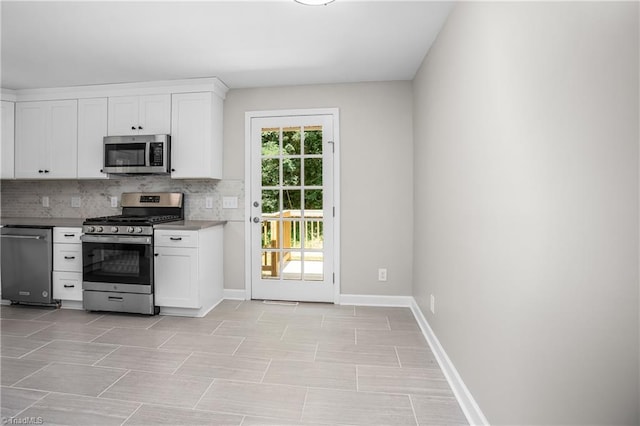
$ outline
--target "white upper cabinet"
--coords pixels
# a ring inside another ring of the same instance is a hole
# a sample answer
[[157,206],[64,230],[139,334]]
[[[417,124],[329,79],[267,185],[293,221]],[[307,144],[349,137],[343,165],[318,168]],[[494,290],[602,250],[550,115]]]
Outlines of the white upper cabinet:
[[171,122],[171,95],[167,94],[162,94],[158,95],[130,96],[110,97],[108,101],[108,135],[114,136],[121,135],[152,134],[169,134]]
[[0,149],[0,179],[14,179],[14,132],[15,106],[13,102],[5,101],[1,101],[1,124],[2,128],[1,132]]
[[2,104],[2,129],[0,144],[0,179],[103,179],[109,176],[101,171],[103,165],[103,137],[108,136],[171,134],[171,177],[178,179],[223,179],[223,101],[228,89],[218,78],[207,78],[154,82],[130,83],[34,90],[4,90]]
[[77,171],[79,179],[100,179],[107,178],[108,174],[100,172],[103,166],[103,139],[107,134],[107,98],[91,98],[78,100],[78,160]]
[[64,100],[59,101],[21,102],[16,103],[15,153],[15,178],[35,178],[64,179],[77,177],[77,164],[78,100]]
[[223,158],[222,137],[223,100],[212,92],[172,94],[171,127],[171,158],[172,178],[182,179],[197,178],[222,179],[223,169],[222,164]]

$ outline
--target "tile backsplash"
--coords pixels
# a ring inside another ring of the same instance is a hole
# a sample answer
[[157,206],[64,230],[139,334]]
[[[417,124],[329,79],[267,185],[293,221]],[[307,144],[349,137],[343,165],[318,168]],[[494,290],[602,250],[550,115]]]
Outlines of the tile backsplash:
[[[223,180],[219,181],[203,180],[177,180],[162,176],[137,176],[135,177],[121,177],[104,180],[9,181],[3,180],[0,184],[0,214],[4,217],[59,217],[82,218],[119,214],[121,210],[120,203],[120,195],[125,192],[183,192],[185,196],[185,218],[192,220],[217,220],[244,221],[244,182],[240,180]],[[238,209],[222,209],[222,197],[238,197]],[[213,208],[206,209],[206,197],[213,197]],[[72,200],[75,196],[80,198],[80,207],[72,207]],[[111,207],[111,199],[114,195],[118,200],[118,207]],[[49,207],[43,207],[42,198],[45,196],[49,197]]]

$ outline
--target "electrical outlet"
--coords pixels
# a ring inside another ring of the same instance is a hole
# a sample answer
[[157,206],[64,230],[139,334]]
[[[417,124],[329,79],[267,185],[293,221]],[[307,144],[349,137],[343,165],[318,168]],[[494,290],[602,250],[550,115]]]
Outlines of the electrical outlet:
[[381,268],[379,269],[378,270],[378,280],[381,281],[387,281],[387,269],[385,268]]
[[117,196],[113,196],[111,197],[110,198],[110,203],[111,207],[118,207],[118,200]]
[[49,207],[50,205],[50,201],[48,196],[43,196],[42,199],[42,206],[45,207]]
[[81,206],[81,198],[77,196],[73,196],[72,198],[71,196],[71,207],[78,208]]
[[206,209],[212,209],[213,207],[213,197],[209,197],[209,196],[205,198],[205,205]]
[[223,203],[222,207],[225,209],[234,209],[238,208],[238,197],[223,197]]
[[432,293],[430,296],[430,309],[432,314],[435,314],[435,297]]

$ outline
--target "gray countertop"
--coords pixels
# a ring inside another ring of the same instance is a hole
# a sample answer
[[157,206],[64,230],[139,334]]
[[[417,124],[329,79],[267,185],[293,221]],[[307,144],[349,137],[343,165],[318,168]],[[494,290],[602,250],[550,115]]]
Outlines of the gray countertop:
[[154,227],[155,230],[198,230],[216,226],[220,226],[225,225],[228,221],[216,221],[194,220],[187,220],[183,221],[179,221],[156,225]]
[[2,217],[0,220],[0,225],[5,226],[13,225],[24,226],[41,226],[64,227],[81,227],[84,220],[83,218],[79,218],[47,217],[48,218],[40,217]]
[[[60,217],[56,218],[28,217],[2,217],[0,220],[0,225],[5,226],[15,225],[22,226],[37,226],[68,227],[82,227],[84,220],[83,218],[64,218]],[[186,220],[156,225],[153,229],[162,230],[198,230],[216,226],[221,226],[227,223],[225,221]]]

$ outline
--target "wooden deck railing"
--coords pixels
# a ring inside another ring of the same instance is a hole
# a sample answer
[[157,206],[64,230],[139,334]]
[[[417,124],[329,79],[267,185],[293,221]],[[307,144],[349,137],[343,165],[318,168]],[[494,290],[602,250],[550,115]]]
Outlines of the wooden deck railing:
[[[315,249],[322,248],[323,236],[323,210],[305,210],[303,219],[301,210],[285,210],[280,213],[262,214],[262,246],[263,250],[262,271],[267,272],[270,277],[279,277],[281,265],[279,261],[282,256],[284,262],[291,261],[292,249],[301,248],[303,239],[305,247]],[[282,226],[282,237],[280,232]]]

